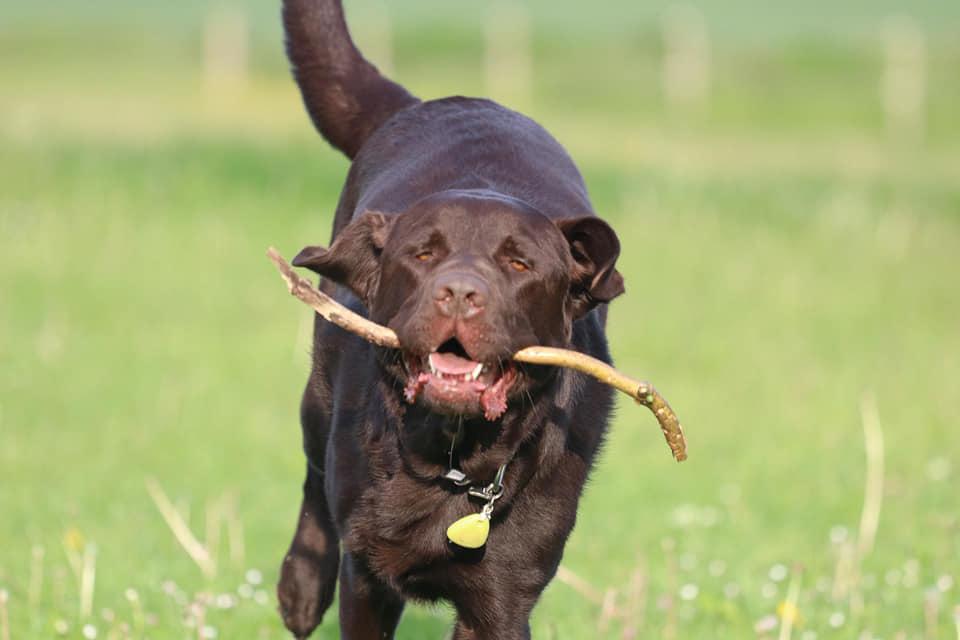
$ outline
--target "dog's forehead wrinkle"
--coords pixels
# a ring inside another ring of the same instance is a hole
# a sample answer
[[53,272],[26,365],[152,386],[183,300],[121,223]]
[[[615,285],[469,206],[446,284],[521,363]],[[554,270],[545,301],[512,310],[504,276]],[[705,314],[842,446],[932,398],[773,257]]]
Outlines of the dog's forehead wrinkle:
[[532,231],[541,231],[545,228],[553,226],[550,218],[526,202],[512,196],[488,190],[448,190],[431,194],[417,202],[399,216],[405,218],[418,220],[432,220],[438,223],[447,222],[488,224],[494,220],[501,224],[512,222],[514,226]]
[[472,193],[470,197],[454,197],[445,192],[444,197],[422,201],[408,211],[399,214],[388,244],[388,253],[402,253],[414,250],[439,248],[450,258],[468,254],[492,260],[501,259],[506,253],[537,260],[543,267],[544,259],[565,269],[569,251],[566,241],[553,221],[534,209],[519,205],[511,199],[479,197]]

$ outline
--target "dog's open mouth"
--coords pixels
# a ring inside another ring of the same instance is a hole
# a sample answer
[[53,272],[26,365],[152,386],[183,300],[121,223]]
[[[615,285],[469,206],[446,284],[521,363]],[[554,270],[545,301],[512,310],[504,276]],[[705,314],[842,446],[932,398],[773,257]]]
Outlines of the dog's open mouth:
[[433,407],[445,412],[464,415],[482,413],[487,420],[495,420],[503,414],[507,407],[507,395],[517,378],[517,369],[511,362],[482,363],[472,360],[457,338],[451,338],[425,357],[407,353],[405,358],[409,376],[404,392],[407,402],[414,403],[421,395]]

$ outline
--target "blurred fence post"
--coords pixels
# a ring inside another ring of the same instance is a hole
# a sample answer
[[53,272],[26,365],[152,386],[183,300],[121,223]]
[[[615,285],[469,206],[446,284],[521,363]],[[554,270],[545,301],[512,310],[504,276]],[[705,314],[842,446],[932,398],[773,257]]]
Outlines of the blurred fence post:
[[906,16],[891,16],[886,19],[883,29],[885,62],[882,84],[882,96],[887,132],[890,137],[902,142],[914,143],[923,139],[925,124],[926,92],[926,45],[925,36],[920,26],[912,19]]
[[489,3],[489,11],[485,27],[485,69],[486,95],[519,110],[530,109],[533,99],[532,44],[531,22],[528,8],[516,1],[496,0]]
[[247,17],[243,11],[237,8],[217,7],[207,14],[204,30],[204,85],[207,91],[213,94],[232,93],[245,88],[249,80],[249,31]]
[[676,5],[666,9],[661,24],[664,42],[664,55],[662,73],[663,91],[668,106],[686,111],[701,109],[706,106],[709,97],[711,78],[711,54],[709,36],[704,16],[696,7],[684,5]]
[[367,8],[355,16],[348,16],[351,31],[358,46],[368,60],[375,65],[382,74],[389,77],[394,75],[393,29],[388,6],[386,2],[367,2],[359,6]]

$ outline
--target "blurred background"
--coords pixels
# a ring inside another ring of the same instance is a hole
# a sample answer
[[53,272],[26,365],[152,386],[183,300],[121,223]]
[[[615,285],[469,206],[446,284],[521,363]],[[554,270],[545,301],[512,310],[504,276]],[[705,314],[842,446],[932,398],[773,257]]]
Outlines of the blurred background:
[[[596,206],[620,233],[628,293],[611,307],[610,341],[620,369],[655,382],[683,418],[690,443],[690,461],[675,465],[650,414],[622,401],[558,575],[534,613],[536,638],[960,638],[960,410],[960,4],[939,0],[637,2],[348,0],[348,16],[359,45],[374,62],[419,96],[488,95],[535,117],[565,144],[582,168]],[[311,313],[288,296],[263,251],[273,243],[288,257],[308,243],[327,243],[333,210],[348,164],[312,131],[286,67],[277,2],[8,2],[0,13],[0,615],[0,638],[283,638],[272,585],[295,524],[303,467],[297,407],[308,366]],[[410,606],[400,627],[400,639],[445,638],[452,617],[448,608]],[[338,638],[334,608],[315,637]]]

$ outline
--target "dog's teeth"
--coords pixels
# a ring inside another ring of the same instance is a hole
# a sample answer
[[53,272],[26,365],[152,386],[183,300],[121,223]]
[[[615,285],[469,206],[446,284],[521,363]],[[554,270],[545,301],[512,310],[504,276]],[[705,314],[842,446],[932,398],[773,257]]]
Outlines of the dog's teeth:
[[476,380],[482,372],[484,364],[478,363],[477,365],[469,375],[469,379]]
[[431,373],[435,375],[437,374],[437,370],[432,360],[432,358],[428,358],[429,370],[430,368]]
[[464,374],[462,377],[464,382],[470,381],[471,379],[471,374]]

